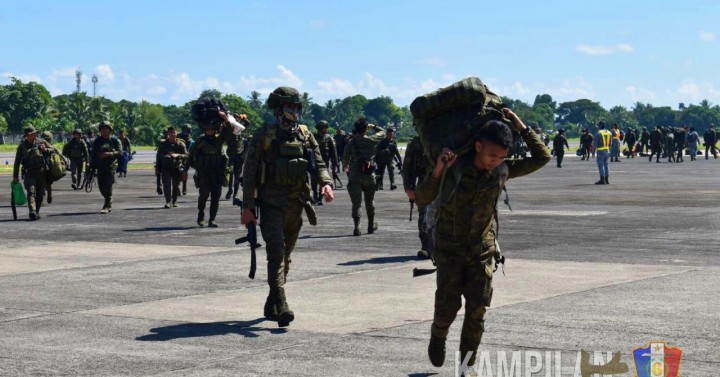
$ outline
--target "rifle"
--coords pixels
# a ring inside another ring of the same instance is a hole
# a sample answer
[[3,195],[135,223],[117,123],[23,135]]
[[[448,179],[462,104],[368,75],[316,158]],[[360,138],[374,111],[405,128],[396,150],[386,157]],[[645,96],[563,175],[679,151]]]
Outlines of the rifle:
[[417,277],[431,274],[435,273],[437,270],[437,268],[431,269],[422,269],[414,268],[413,273],[413,277]]
[[409,221],[412,222],[413,213],[414,205],[415,204],[414,200],[409,200],[410,204],[410,210]]
[[15,195],[13,190],[11,190],[11,207],[13,215],[13,220],[16,221],[17,221],[17,213],[15,201]]
[[[341,189],[344,187],[342,182],[337,173],[336,170],[332,170],[332,174],[333,182],[335,185],[335,188],[338,189],[338,188]],[[334,183],[337,182],[339,183],[337,184]]]
[[[234,244],[238,245],[247,241],[251,250],[251,262],[250,267],[249,278],[254,279],[256,271],[257,265],[256,249],[263,246],[257,242],[257,229],[256,224],[250,222],[247,226],[247,235],[236,239]],[[257,210],[253,210],[254,214],[257,214]]]
[[91,192],[93,188],[95,172],[93,168],[90,168],[86,169],[82,187],[83,186],[84,186],[87,193]]

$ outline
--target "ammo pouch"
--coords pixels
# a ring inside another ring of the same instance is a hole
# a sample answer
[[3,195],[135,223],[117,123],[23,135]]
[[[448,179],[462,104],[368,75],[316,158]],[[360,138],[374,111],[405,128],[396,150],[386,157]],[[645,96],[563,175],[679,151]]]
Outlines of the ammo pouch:
[[23,158],[22,163],[25,170],[30,171],[43,169],[45,167],[46,163],[42,153],[37,146],[36,146],[29,150],[28,151],[28,155]]
[[278,156],[272,165],[274,171],[271,175],[274,184],[279,186],[286,187],[298,186],[304,184],[307,180],[307,175],[309,163],[305,156],[305,149],[301,141],[285,141],[278,145]]
[[368,175],[372,175],[376,170],[376,165],[371,161],[362,161],[360,164],[360,171],[364,174]]
[[161,159],[162,170],[170,171],[174,171],[179,169],[180,168],[182,164],[180,159],[175,159],[171,157],[168,154]]

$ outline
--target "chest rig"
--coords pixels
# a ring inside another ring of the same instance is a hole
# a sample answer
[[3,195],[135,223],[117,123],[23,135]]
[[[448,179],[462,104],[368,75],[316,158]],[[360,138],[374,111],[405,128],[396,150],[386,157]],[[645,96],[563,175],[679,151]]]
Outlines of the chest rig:
[[264,170],[262,174],[261,184],[270,184],[282,187],[297,187],[305,185],[307,181],[307,175],[311,159],[308,155],[313,152],[307,147],[309,140],[306,126],[300,125],[298,131],[289,134],[281,133],[277,131],[276,125],[269,125],[263,143],[263,149],[267,151],[263,159]]

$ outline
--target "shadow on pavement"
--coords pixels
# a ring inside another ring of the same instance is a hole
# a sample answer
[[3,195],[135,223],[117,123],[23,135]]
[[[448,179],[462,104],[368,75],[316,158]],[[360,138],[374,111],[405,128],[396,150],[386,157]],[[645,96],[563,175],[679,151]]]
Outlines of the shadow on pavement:
[[123,229],[123,232],[142,232],[163,231],[170,231],[187,230],[194,229],[197,227],[145,227],[147,228],[133,229]]
[[345,238],[354,237],[351,235],[345,235],[325,236],[320,236],[307,235],[299,237],[299,239],[326,239],[341,238]]
[[205,337],[232,334],[237,334],[246,337],[258,337],[260,332],[267,332],[271,334],[282,334],[288,331],[284,328],[266,328],[253,326],[266,321],[265,318],[259,318],[249,321],[238,321],[203,323],[189,323],[156,328],[150,329],[151,334],[140,336],[135,339],[139,341],[165,341],[183,338],[188,338]]
[[128,211],[139,211],[158,210],[166,210],[166,208],[161,207],[163,206],[160,206],[156,207],[145,207],[129,208],[125,208],[121,210]]
[[65,213],[61,213],[46,215],[49,217],[53,217],[60,216],[64,217],[69,216],[81,216],[95,214],[99,214],[99,211],[96,211],[92,212],[81,212]]
[[407,375],[409,376],[407,377],[426,377],[438,375],[438,373],[412,373]]
[[418,260],[417,256],[392,256],[388,257],[379,257],[363,260],[352,261],[336,264],[339,266],[353,266],[365,264],[379,264],[396,263],[400,263],[409,261]]

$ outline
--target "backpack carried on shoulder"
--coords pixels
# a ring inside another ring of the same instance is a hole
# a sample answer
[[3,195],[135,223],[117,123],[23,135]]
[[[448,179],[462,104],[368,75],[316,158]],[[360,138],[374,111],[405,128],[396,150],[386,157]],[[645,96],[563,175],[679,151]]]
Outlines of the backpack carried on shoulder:
[[67,171],[70,170],[68,158],[57,152],[53,152],[48,159],[48,167],[51,175],[53,179],[53,181],[57,181],[65,176]]

